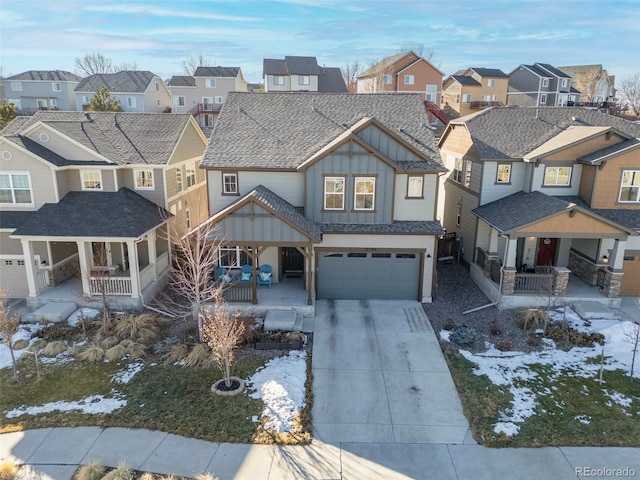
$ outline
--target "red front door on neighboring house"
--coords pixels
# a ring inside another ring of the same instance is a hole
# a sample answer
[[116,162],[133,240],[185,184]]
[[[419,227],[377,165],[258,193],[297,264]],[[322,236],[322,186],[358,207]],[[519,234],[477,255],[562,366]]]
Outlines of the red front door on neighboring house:
[[556,260],[557,238],[539,238],[538,243],[538,249],[536,262],[536,266],[554,266]]

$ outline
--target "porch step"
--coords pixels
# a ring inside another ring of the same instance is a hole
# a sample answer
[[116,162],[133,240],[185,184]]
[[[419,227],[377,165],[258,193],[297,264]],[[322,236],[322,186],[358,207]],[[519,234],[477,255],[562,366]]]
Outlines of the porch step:
[[295,310],[269,310],[264,321],[264,331],[271,331],[276,330],[285,331],[293,331],[295,327],[298,314]]
[[582,302],[575,302],[572,304],[572,308],[583,320],[604,319],[619,319],[620,317],[616,311],[598,302],[586,301]]
[[43,320],[49,322],[58,323],[66,321],[71,314],[77,309],[76,303],[68,302],[70,303],[60,303],[52,302],[40,307],[34,311],[23,316],[21,321],[28,323],[37,323]]

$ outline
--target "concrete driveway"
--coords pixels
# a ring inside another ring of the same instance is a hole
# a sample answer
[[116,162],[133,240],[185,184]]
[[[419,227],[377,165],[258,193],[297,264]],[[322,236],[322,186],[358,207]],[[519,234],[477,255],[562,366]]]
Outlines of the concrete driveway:
[[327,443],[356,442],[436,443],[458,444],[472,442],[468,423],[462,412],[462,406],[436,337],[420,303],[411,301],[345,300],[325,300],[317,302],[314,324],[313,367],[313,380],[314,403],[312,412],[315,437]]

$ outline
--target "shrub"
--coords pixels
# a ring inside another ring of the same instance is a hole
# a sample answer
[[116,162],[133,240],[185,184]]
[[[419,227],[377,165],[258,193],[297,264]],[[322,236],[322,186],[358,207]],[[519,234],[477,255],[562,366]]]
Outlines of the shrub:
[[44,353],[43,351],[44,356],[49,357],[54,357],[68,349],[65,342],[61,341],[53,341],[48,343],[44,348]]
[[165,321],[156,315],[148,313],[140,314],[128,314],[117,320],[115,327],[115,331],[118,336],[123,339],[129,339],[146,344],[153,343],[158,340],[160,333],[160,326]]
[[502,333],[502,329],[501,328],[498,324],[494,323],[490,325],[490,331],[491,335],[497,336],[501,334]]
[[133,342],[126,347],[126,352],[132,360],[140,359],[144,357],[145,353],[145,346],[139,343]]
[[528,345],[535,348],[539,348],[540,347],[542,342],[541,341],[540,337],[539,337],[535,335],[532,335],[528,338],[527,343]]
[[213,361],[212,357],[212,353],[210,349],[205,343],[200,343],[196,345],[186,357],[185,360],[184,367],[206,367],[211,365]]
[[134,480],[134,472],[126,467],[127,466],[120,464],[116,469],[112,470],[105,475],[101,480]]
[[461,327],[454,329],[450,336],[450,341],[462,346],[471,345],[476,341],[477,335],[475,330],[471,328],[467,327]]
[[172,345],[169,350],[167,354],[163,357],[164,363],[168,365],[173,364],[182,360],[187,356],[188,352],[188,348],[185,344],[179,343],[181,344]]
[[120,344],[110,347],[105,353],[105,357],[111,362],[118,362],[126,356],[127,352],[126,348]]
[[96,344],[93,344],[89,346],[77,356],[79,359],[90,363],[94,363],[101,362],[104,358],[104,349],[100,346]]
[[86,347],[82,345],[74,345],[70,347],[68,352],[69,354],[70,355],[74,357],[78,357],[82,352],[86,350]]
[[105,349],[109,349],[114,346],[120,343],[120,339],[118,337],[114,336],[109,336],[105,338],[100,342],[100,343],[103,348]]
[[564,342],[573,346],[584,347],[594,347],[596,343],[603,344],[604,340],[604,336],[599,333],[590,333],[580,332],[574,329],[566,322],[561,322],[559,323],[554,323],[549,326],[545,335],[546,337],[558,342]]
[[75,328],[70,326],[68,323],[48,323],[38,334],[39,337],[49,342],[60,340],[65,340],[70,338],[74,336],[77,332]]
[[546,330],[549,320],[548,314],[544,310],[536,309],[527,309],[524,314],[524,327],[525,331],[530,324],[534,330],[543,326],[544,330]]
[[73,480],[100,480],[105,473],[105,467],[98,462],[94,461],[88,464],[80,466],[75,475]]
[[496,346],[497,349],[504,352],[513,350],[513,346],[512,346],[511,342],[507,341],[508,340],[504,340],[497,343]]
[[24,339],[22,339],[14,342],[13,347],[14,350],[21,350],[27,348],[29,345],[29,341]]
[[32,352],[36,352],[45,347],[47,343],[44,339],[38,339],[33,342],[29,346],[28,350]]
[[449,331],[454,330],[457,326],[453,319],[450,318],[444,323],[443,328],[444,330],[448,330]]

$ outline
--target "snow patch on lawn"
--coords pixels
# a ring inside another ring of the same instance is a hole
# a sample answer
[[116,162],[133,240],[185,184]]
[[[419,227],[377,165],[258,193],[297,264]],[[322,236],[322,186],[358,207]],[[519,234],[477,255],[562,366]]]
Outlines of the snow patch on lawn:
[[[542,352],[525,353],[521,352],[501,352],[488,343],[486,352],[474,354],[465,350],[459,350],[465,358],[476,365],[475,375],[485,375],[496,385],[507,386],[513,397],[511,408],[499,413],[499,422],[494,425],[494,432],[513,436],[518,433],[520,424],[535,413],[535,409],[538,404],[535,393],[528,388],[514,386],[537,379],[539,374],[531,369],[531,365],[541,365],[550,367],[549,381],[555,381],[565,370],[571,370],[576,377],[596,378],[600,368],[600,361],[587,362],[588,359],[598,358],[602,352],[602,348],[599,344],[591,348],[575,347],[568,351],[558,350],[551,339],[543,339],[544,347]],[[632,322],[613,320],[593,320],[587,323],[568,307],[565,318],[576,329],[586,333],[601,333],[605,338],[605,362],[603,366],[604,370],[630,370],[633,346],[628,342],[628,334],[635,326]],[[633,400],[617,392],[606,393],[615,403],[628,408]],[[553,320],[562,320],[564,312],[560,309],[552,313]],[[537,395],[552,395],[552,391],[537,392]],[[634,376],[640,378],[640,368],[635,368]],[[583,423],[583,419],[575,418]]]
[[18,408],[6,412],[6,418],[15,418],[24,415],[35,415],[57,411],[63,412],[76,411],[86,414],[99,414],[110,413],[126,406],[126,401],[119,392],[112,391],[113,398],[106,398],[102,395],[92,395],[81,400],[73,402],[62,401],[50,402],[40,406],[34,406],[28,407],[24,405]]
[[144,362],[138,361],[127,365],[124,369],[115,374],[110,381],[122,384],[126,384],[140,371],[144,368]]
[[305,403],[306,357],[306,351],[291,351],[288,355],[270,360],[251,377],[247,381],[256,391],[250,394],[251,398],[260,399],[266,404],[262,416],[267,418],[264,429],[272,429],[278,432],[288,432],[294,430],[293,422],[298,416]]
[[451,331],[445,330],[441,330],[439,333],[440,337],[442,341],[450,342],[450,339]]

